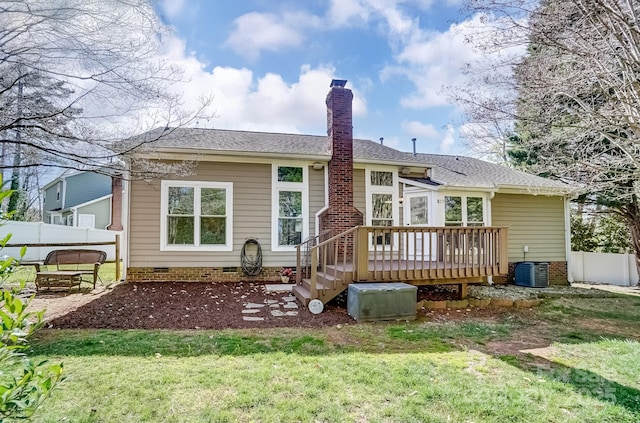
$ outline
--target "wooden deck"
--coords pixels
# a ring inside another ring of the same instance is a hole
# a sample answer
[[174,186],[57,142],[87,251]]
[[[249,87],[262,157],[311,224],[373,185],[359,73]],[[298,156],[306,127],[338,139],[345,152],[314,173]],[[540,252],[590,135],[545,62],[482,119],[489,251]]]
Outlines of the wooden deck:
[[343,291],[353,282],[403,282],[416,285],[456,284],[460,286],[461,297],[465,298],[467,283],[484,282],[488,276],[505,275],[508,270],[507,245],[507,229],[492,227],[372,227],[360,226],[333,237],[326,233],[298,246],[297,283],[293,293],[306,305],[311,300],[316,298],[326,302]]

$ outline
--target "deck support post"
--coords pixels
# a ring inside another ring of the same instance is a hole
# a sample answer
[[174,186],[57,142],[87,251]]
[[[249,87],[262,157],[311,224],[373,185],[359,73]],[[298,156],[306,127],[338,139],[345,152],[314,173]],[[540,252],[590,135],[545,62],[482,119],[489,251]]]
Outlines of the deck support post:
[[362,281],[368,279],[369,267],[369,233],[366,227],[358,227],[356,235],[357,239],[356,245],[358,246],[356,253],[357,255],[357,260],[354,264],[354,281]]
[[458,284],[460,297],[460,300],[466,299],[468,295],[468,284],[465,282],[463,283]]

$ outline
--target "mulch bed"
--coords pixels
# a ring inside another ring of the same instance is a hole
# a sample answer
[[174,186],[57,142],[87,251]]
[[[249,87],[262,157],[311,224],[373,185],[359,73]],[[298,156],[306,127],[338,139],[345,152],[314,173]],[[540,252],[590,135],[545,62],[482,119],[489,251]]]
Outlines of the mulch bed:
[[[265,303],[269,300],[275,300],[282,304],[286,303],[281,299],[291,293],[266,293],[263,284],[243,282],[235,283],[164,283],[129,283],[118,285],[109,293],[65,315],[50,321],[47,326],[51,328],[86,329],[215,329],[238,328],[295,327],[321,327],[355,322],[347,313],[345,308],[330,302],[321,314],[315,315],[299,304],[298,315],[277,317],[271,315],[268,303],[259,313],[244,316],[242,312],[246,303]],[[264,317],[263,321],[244,321],[243,316]]]
[[[356,324],[355,320],[347,314],[346,291],[327,304],[321,314],[315,315],[298,303],[297,316],[273,316],[268,301],[277,302],[281,311],[292,311],[282,308],[286,302],[282,298],[293,294],[286,292],[266,292],[264,284],[247,282],[229,283],[174,283],[168,282],[150,283],[127,283],[118,285],[111,291],[69,313],[48,321],[47,327],[57,329],[228,329],[284,327],[304,327],[313,328],[343,324]],[[457,287],[443,286],[420,286],[417,294],[418,300],[449,300],[458,298]],[[455,318],[472,315],[480,316],[501,314],[501,311],[473,310],[440,311],[418,310],[417,317],[426,319]],[[242,314],[247,303],[266,304],[257,314]],[[242,317],[263,317],[262,321],[246,320]]]

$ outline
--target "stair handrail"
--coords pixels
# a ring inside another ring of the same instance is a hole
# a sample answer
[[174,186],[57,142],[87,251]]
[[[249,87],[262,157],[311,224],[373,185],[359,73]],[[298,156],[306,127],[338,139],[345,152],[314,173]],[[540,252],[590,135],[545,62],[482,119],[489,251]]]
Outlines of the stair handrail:
[[[319,234],[308,238],[304,241],[296,246],[296,283],[299,285],[304,277],[309,276],[310,272],[309,272],[311,265],[310,260],[311,248],[319,243],[328,235],[333,233],[333,229],[326,229]],[[303,250],[304,252],[304,258],[303,255]]]
[[[327,274],[328,258],[332,258],[335,265],[340,261],[340,248],[334,248],[332,254],[329,256],[329,247],[339,245],[340,240],[343,240],[342,257],[343,268],[350,260],[353,265],[353,271],[356,272],[357,266],[358,237],[356,235],[360,226],[356,226],[334,236],[311,247],[310,253],[311,259],[311,269],[310,278],[311,298],[318,298],[317,277],[319,267],[319,260],[322,259],[322,273]],[[354,234],[351,248],[349,249],[347,243],[350,234]],[[334,285],[336,281],[337,266],[334,266],[333,271]],[[335,285],[331,288],[335,289]],[[349,250],[351,253],[347,254]]]

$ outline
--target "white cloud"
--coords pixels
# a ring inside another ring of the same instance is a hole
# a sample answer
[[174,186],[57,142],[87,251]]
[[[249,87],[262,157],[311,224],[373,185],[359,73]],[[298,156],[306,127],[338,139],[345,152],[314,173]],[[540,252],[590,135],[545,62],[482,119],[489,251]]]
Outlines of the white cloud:
[[447,129],[446,129],[444,137],[440,144],[440,152],[445,154],[450,151],[455,142],[455,128],[451,125],[447,125]]
[[330,6],[326,16],[327,24],[332,27],[353,26],[353,25],[357,26],[367,22],[369,20],[370,10],[365,1],[361,0],[331,0]]
[[[383,81],[393,75],[404,75],[415,85],[416,91],[402,98],[401,103],[404,107],[419,108],[447,105],[451,102],[444,88],[456,86],[465,87],[471,83],[471,77],[462,71],[470,64],[498,62],[501,57],[519,56],[524,53],[522,45],[508,46],[506,42],[499,42],[502,47],[499,52],[482,52],[475,47],[494,32],[490,30],[497,24],[486,16],[477,15],[472,18],[458,24],[452,24],[448,30],[442,33],[421,31],[414,33],[412,37],[395,57],[397,64],[386,67],[380,74]],[[494,67],[490,70],[495,74],[502,72],[511,72],[509,67]]]
[[173,18],[179,15],[185,11],[187,4],[187,0],[161,0],[159,4],[164,14],[169,18]]
[[431,4],[431,0],[331,0],[328,12],[325,17],[326,21],[326,27],[338,27],[361,26],[366,23],[381,21],[384,23],[386,30],[392,38],[400,37],[401,38],[410,36],[418,26],[417,20],[410,17],[402,10],[401,5],[404,3],[414,3],[423,9],[429,8]]
[[456,130],[450,123],[442,132],[436,129],[433,125],[424,123],[417,121],[404,121],[401,125],[403,130],[411,138],[417,138],[417,144],[416,148],[418,151],[424,148],[425,145],[433,145],[435,141],[439,143],[437,147],[440,153],[449,153],[454,145],[456,140]]
[[[215,66],[210,72],[205,70],[205,65],[191,55],[186,55],[184,42],[174,39],[168,46],[167,59],[183,68],[185,78],[188,82],[174,85],[175,93],[182,93],[186,109],[195,109],[198,105],[198,99],[203,95],[214,95],[214,106],[216,117],[206,122],[195,122],[194,126],[244,130],[296,133],[304,132],[321,134],[325,132],[326,112],[325,97],[329,90],[329,82],[335,77],[335,68],[328,66],[312,67],[306,64],[301,67],[297,81],[288,84],[279,74],[271,73],[256,77],[251,69]],[[357,89],[351,88],[354,93],[353,112],[355,116],[365,115],[367,109],[365,101]]]
[[320,25],[320,18],[303,12],[279,14],[251,12],[241,16],[234,20],[234,29],[224,44],[231,48],[236,53],[251,60],[256,60],[263,51],[277,52],[284,49],[300,47],[305,39],[303,29]]
[[437,138],[439,134],[438,130],[434,126],[430,124],[425,124],[421,122],[415,121],[403,121],[401,125],[402,129],[411,137],[433,139]]

